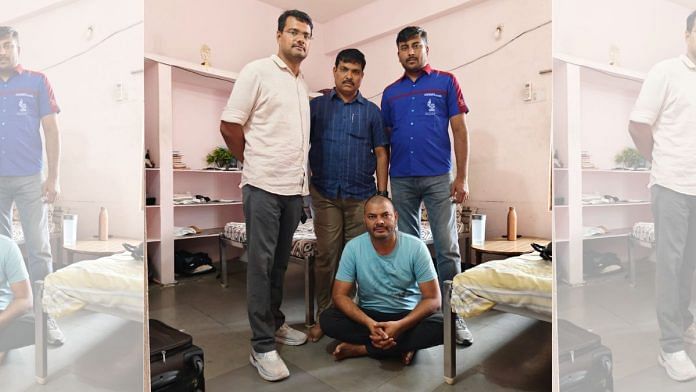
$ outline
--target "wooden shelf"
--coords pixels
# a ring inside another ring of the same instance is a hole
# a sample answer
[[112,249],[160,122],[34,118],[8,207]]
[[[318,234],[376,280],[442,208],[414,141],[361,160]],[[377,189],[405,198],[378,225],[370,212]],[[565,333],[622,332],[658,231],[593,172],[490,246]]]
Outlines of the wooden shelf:
[[174,204],[174,208],[189,207],[202,207],[221,206],[225,206],[242,205],[242,201],[233,201],[235,202],[213,203],[214,202],[209,203],[205,203],[185,204]]
[[161,206],[159,205],[146,205],[146,208],[158,208]]
[[151,243],[160,242],[160,239],[158,238],[149,238],[145,241],[148,243]]
[[201,169],[173,169],[174,174],[175,173],[208,173],[231,174],[240,174],[243,172],[240,170],[223,170]]
[[159,168],[145,168],[145,171],[148,172],[157,172],[161,169]]
[[[612,169],[582,169],[581,171],[584,173],[622,173],[626,174],[631,173],[650,174],[650,170],[634,170]],[[560,173],[567,173],[569,168],[554,168],[554,171]]]
[[[583,237],[583,241],[588,241],[601,239],[614,238],[628,237],[632,232],[632,228],[622,228],[616,229],[609,230],[605,233],[600,235],[586,236]],[[568,238],[557,238],[554,242],[560,243],[569,242]]]
[[147,53],[143,56],[149,60],[174,67],[195,72],[205,76],[220,78],[231,82],[235,82],[239,74],[230,71],[212,67],[205,67],[196,63],[151,53]]
[[[604,207],[627,206],[651,205],[650,201],[646,201],[642,202],[630,202],[614,203],[592,204],[582,204],[582,207]],[[569,206],[566,204],[562,205],[554,205],[553,208],[566,208]]]
[[199,238],[216,237],[224,231],[224,227],[218,227],[216,228],[203,229],[201,233],[182,236],[175,236],[173,240],[183,240]]
[[562,61],[569,64],[573,64],[585,69],[587,69],[606,74],[609,77],[622,78],[631,80],[641,82],[645,79],[646,74],[642,72],[637,71],[621,67],[614,66],[580,58],[561,53],[556,53],[553,55],[554,59]]

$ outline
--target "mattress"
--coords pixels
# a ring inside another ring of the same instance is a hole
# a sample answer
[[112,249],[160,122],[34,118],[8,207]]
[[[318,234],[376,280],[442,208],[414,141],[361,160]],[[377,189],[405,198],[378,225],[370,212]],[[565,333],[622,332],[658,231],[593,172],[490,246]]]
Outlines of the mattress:
[[539,314],[550,317],[552,310],[552,264],[538,256],[538,252],[531,254],[486,262],[459,274],[454,277],[451,299],[452,310],[464,317],[474,317],[479,315],[499,304],[507,307]]
[[[314,256],[316,251],[316,237],[312,220],[308,219],[305,223],[300,223],[293,236],[293,241],[291,251],[291,255],[301,259]],[[246,245],[247,237],[245,223],[239,222],[230,222],[225,225],[224,234],[226,238]]]
[[56,318],[64,317],[82,309],[99,309],[103,312],[138,320],[143,320],[144,296],[144,264],[142,260],[135,259],[127,252],[111,256],[77,262],[50,274],[45,277],[42,304],[45,312]]

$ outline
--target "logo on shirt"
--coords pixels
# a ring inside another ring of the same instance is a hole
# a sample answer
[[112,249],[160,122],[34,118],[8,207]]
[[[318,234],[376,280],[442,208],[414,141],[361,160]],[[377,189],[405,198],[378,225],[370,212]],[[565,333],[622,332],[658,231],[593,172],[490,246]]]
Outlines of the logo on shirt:
[[428,99],[426,105],[428,108],[428,109],[425,114],[428,115],[436,115],[436,106],[432,101],[431,99]]
[[18,103],[19,113],[26,113],[27,111],[27,105],[24,101],[23,99],[20,99]]

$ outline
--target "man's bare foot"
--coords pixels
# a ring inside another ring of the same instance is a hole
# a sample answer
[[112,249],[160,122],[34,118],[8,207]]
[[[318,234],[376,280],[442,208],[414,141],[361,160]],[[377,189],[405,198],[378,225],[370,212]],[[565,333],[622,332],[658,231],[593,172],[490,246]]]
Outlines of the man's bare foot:
[[359,345],[347,343],[343,342],[343,343],[338,344],[332,354],[335,360],[342,360],[346,358],[365,356],[367,355],[367,350],[365,345]]
[[402,356],[402,363],[407,366],[411,364],[413,359],[415,355],[415,351],[408,351],[410,352],[403,353]]
[[324,335],[323,331],[321,328],[320,324],[318,322],[310,328],[308,336],[310,341],[315,342],[319,341]]

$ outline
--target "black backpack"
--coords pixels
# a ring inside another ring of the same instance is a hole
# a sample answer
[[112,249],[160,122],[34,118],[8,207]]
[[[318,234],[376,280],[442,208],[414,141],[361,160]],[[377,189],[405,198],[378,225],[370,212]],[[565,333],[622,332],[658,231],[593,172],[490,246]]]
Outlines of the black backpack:
[[179,250],[175,252],[175,273],[182,275],[196,275],[205,273],[214,272],[215,268],[212,264],[211,258],[204,252],[193,253],[183,250]]

